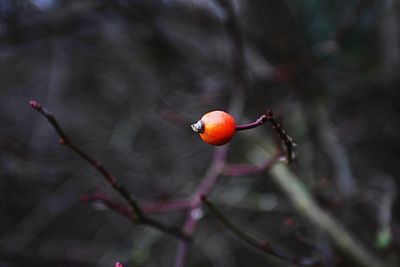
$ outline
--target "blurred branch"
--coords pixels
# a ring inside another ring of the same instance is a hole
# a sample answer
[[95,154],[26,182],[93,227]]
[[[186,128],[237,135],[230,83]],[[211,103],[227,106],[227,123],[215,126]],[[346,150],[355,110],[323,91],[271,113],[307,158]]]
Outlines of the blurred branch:
[[[162,213],[174,211],[179,211],[188,209],[192,206],[190,200],[186,199],[178,199],[176,200],[165,200],[157,202],[149,203],[145,203],[141,204],[141,208],[143,212],[147,215],[152,214]],[[81,195],[81,201],[86,202],[99,202],[103,204],[112,210],[129,219],[132,220],[133,214],[129,206],[120,203],[115,201],[110,197],[105,194],[100,192],[96,192],[95,194],[91,195]]]
[[308,193],[302,184],[299,182],[300,178],[295,176],[287,167],[281,164],[275,164],[270,171],[273,179],[288,196],[294,206],[298,211],[302,215],[320,229],[327,233],[339,249],[352,260],[360,266],[371,267],[381,267],[385,266],[383,263],[364,248],[362,246],[337,220],[333,218],[318,206],[313,199]]
[[82,202],[99,202],[103,204],[110,209],[123,216],[130,220],[134,219],[132,218],[133,214],[129,206],[125,205],[113,200],[113,199],[105,194],[104,194],[100,192],[97,192],[93,195],[82,195],[80,199],[81,199]]
[[[225,22],[225,26],[233,45],[231,49],[231,59],[232,61],[234,82],[229,105],[229,111],[235,118],[240,118],[244,106],[246,78],[245,72],[246,68],[245,63],[244,46],[243,39],[235,13],[230,0],[215,0],[223,9],[228,16]],[[223,171],[224,166],[228,149],[228,145],[221,147],[214,148],[214,153],[213,160],[206,173],[202,179],[195,193],[192,198],[192,207],[189,211],[184,226],[184,232],[188,234],[192,234],[195,228],[197,223],[201,218],[202,211],[201,206],[202,205],[201,198],[209,193],[216,182],[218,177]],[[175,261],[175,267],[183,267],[189,250],[188,244],[185,242],[180,242]]]
[[146,214],[150,214],[167,212],[190,209],[189,208],[193,205],[191,205],[191,201],[188,199],[178,199],[174,200],[163,200],[158,202],[152,203],[146,203],[142,204],[142,209]]
[[248,164],[230,164],[228,163],[224,165],[223,174],[222,172],[223,175],[232,176],[248,176],[261,174],[266,172],[277,162],[278,162],[281,156],[281,153],[282,152],[278,151],[274,153],[272,157],[265,161],[259,166],[256,166]]
[[145,216],[143,212],[136,201],[132,198],[127,190],[117,182],[116,178],[112,176],[104,166],[103,166],[96,160],[87,154],[79,148],[73,144],[71,142],[60,126],[55,117],[51,114],[36,101],[30,101],[30,106],[37,111],[47,119],[51,125],[55,130],[60,137],[59,143],[66,146],[94,167],[97,171],[101,173],[102,175],[111,186],[113,188],[127,201],[135,213],[138,218]]
[[178,228],[171,226],[163,224],[157,221],[146,216],[136,200],[133,199],[128,191],[122,185],[118,183],[115,177],[111,175],[108,170],[97,161],[78,147],[71,143],[70,139],[69,139],[60,126],[55,117],[44,108],[37,102],[32,100],[30,102],[30,106],[37,111],[46,118],[57,133],[60,137],[59,143],[69,148],[88,163],[101,174],[114,190],[118,192],[129,204],[133,212],[133,215],[131,219],[132,223],[144,224],[148,225],[173,236],[177,238],[185,240],[189,240],[187,235]]
[[[227,16],[225,23],[225,27],[232,44],[231,51],[231,63],[233,67],[232,73],[234,79],[233,90],[231,95],[229,112],[239,119],[244,107],[245,92],[247,88],[246,65],[246,60],[244,50],[244,42],[243,37],[235,11],[231,0],[214,0],[223,10]],[[201,217],[197,214],[202,213],[201,206],[201,198],[207,196],[216,182],[219,175],[223,173],[228,146],[216,148],[214,152],[214,158],[205,176],[204,176],[193,197],[192,207],[185,222],[184,231],[188,234],[193,233],[197,222]],[[292,162],[292,151],[294,144],[291,137],[288,136],[275,119],[272,112],[269,109],[266,114],[260,117],[255,124],[251,124],[246,126],[239,126],[236,130],[241,130],[250,129],[262,125],[265,121],[270,121],[274,129],[287,148],[288,162]],[[177,267],[183,267],[186,256],[188,252],[188,245],[182,242],[179,245],[175,265]],[[265,168],[269,168],[268,163]]]
[[235,225],[220,212],[213,203],[211,203],[205,196],[202,199],[203,202],[221,223],[231,232],[240,239],[257,248],[265,253],[270,254],[285,260],[301,266],[316,266],[320,265],[320,261],[312,258],[301,258],[293,256],[279,248],[272,245],[264,240],[260,240],[242,231],[239,227]]
[[338,193],[343,194],[344,197],[348,197],[354,194],[356,189],[356,185],[351,169],[347,152],[343,146],[340,142],[332,126],[329,121],[328,116],[323,108],[319,108],[319,135],[325,152],[329,158],[333,166],[334,176],[338,190]]
[[[194,231],[197,223],[202,217],[202,210],[201,206],[202,204],[201,197],[207,195],[211,190],[213,186],[217,180],[218,176],[222,173],[225,161],[228,146],[224,146],[215,148],[213,160],[208,170],[205,175],[202,179],[195,193],[192,197],[191,204],[191,208],[188,213],[184,226],[183,230],[187,235],[191,235]],[[181,242],[179,245],[177,255],[175,261],[175,266],[180,267],[184,266],[185,261],[188,250],[188,244],[185,242]]]
[[243,35],[236,15],[234,9],[233,4],[231,0],[213,0],[220,6],[221,6],[227,17],[225,21],[225,28],[232,45],[231,50],[231,59],[232,73],[234,81],[233,85],[234,89],[231,95],[230,106],[229,111],[234,117],[239,118],[242,113],[244,105],[245,93],[247,90],[247,83],[246,70],[247,70],[245,54],[245,44],[243,39]]

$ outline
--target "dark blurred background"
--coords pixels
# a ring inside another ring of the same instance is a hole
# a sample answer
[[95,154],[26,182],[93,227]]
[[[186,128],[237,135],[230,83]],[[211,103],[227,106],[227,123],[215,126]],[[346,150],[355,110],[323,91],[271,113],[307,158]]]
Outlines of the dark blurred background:
[[[28,101],[35,98],[55,114],[74,142],[101,161],[141,203],[187,197],[193,193],[211,160],[212,148],[192,133],[189,125],[211,109],[227,109],[236,80],[231,37],[226,29],[227,12],[217,2],[209,0],[96,0],[0,0],[0,11],[0,266],[113,266],[115,261],[122,261],[128,266],[172,266],[176,254],[177,240],[146,226],[135,226],[99,204],[86,204],[79,201],[80,195],[102,191],[122,201],[95,170],[57,142],[58,138],[45,119],[29,108]],[[322,208],[335,216],[371,251],[397,267],[399,263],[400,225],[396,192],[399,185],[400,119],[399,74],[400,54],[399,0],[302,1],[234,0],[233,5],[244,43],[246,89],[241,123],[251,122],[268,108],[273,110],[297,143],[299,156],[296,171]],[[294,210],[283,192],[265,174],[254,177],[221,177],[210,196],[232,220],[248,231],[298,255],[339,255],[328,237],[313,227]],[[284,262],[260,254],[221,229],[215,219],[206,212],[194,235],[195,242],[189,253],[187,266],[289,266]],[[275,135],[268,126],[237,134],[231,143],[228,161],[245,163],[262,161],[271,152]],[[155,216],[160,220],[180,226],[185,218],[184,211]],[[337,266],[353,266],[345,261],[338,261]]]

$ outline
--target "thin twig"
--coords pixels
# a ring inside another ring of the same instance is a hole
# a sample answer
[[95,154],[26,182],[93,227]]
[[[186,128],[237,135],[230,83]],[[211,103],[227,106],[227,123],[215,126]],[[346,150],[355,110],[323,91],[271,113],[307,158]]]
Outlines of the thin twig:
[[157,202],[151,203],[145,203],[141,205],[143,211],[147,214],[151,214],[168,212],[175,211],[185,210],[191,208],[191,201],[188,199],[176,199],[174,200],[165,200]]
[[[162,213],[174,211],[179,211],[188,209],[192,206],[190,200],[186,199],[178,199],[176,200],[166,200],[157,202],[141,204],[141,208],[143,212],[147,215],[152,214]],[[100,192],[96,192],[95,194],[91,195],[81,195],[81,201],[86,202],[99,202],[103,204],[109,208],[126,217],[131,220],[133,215],[129,206],[118,202],[114,200],[110,197],[105,194]]]
[[296,145],[293,141],[292,137],[289,136],[283,129],[280,124],[275,118],[274,114],[271,110],[267,110],[267,112],[259,117],[257,120],[251,123],[242,125],[237,125],[236,127],[236,131],[241,131],[255,128],[260,126],[267,122],[270,122],[273,128],[285,146],[286,147],[288,163],[292,163],[294,159],[293,150],[293,149]]
[[231,47],[230,51],[231,59],[230,65],[232,66],[233,88],[229,105],[229,111],[234,117],[238,118],[241,116],[244,106],[245,93],[248,91],[248,82],[246,70],[247,70],[247,64],[245,54],[245,44],[243,34],[241,29],[240,24],[234,9],[233,4],[231,0],[215,0],[216,3],[222,8],[226,15],[225,24],[225,29],[231,42]]
[[133,211],[131,220],[133,223],[142,224],[148,225],[173,236],[177,238],[185,240],[189,240],[189,237],[182,231],[178,228],[174,226],[166,225],[148,217],[143,211],[140,207],[136,200],[133,199],[130,194],[126,189],[126,188],[119,184],[114,176],[100,163],[71,142],[69,138],[65,133],[59,124],[54,116],[50,113],[36,101],[31,100],[29,104],[33,109],[37,111],[47,119],[51,125],[55,130],[61,139],[59,141],[60,144],[65,146],[69,148],[87,162],[101,174],[111,186],[114,190],[118,192],[128,203]]
[[89,202],[97,202],[101,203],[110,209],[123,216],[130,220],[133,220],[133,214],[131,208],[127,205],[118,202],[112,199],[108,196],[107,195],[100,192],[96,192],[95,194],[91,195],[82,195],[80,199],[81,199],[81,201],[86,203]]
[[[187,215],[186,220],[184,224],[183,230],[186,234],[190,236],[194,231],[198,221],[202,218],[202,205],[201,196],[207,195],[211,190],[216,182],[219,175],[222,173],[226,157],[227,151],[227,146],[224,146],[215,148],[213,160],[206,173],[201,180],[200,184],[199,184],[195,193],[191,199],[191,207]],[[177,254],[175,260],[175,267],[183,267],[189,250],[189,245],[187,242],[181,241],[178,246]]]
[[239,227],[235,225],[220,212],[213,203],[210,202],[206,197],[202,197],[202,201],[221,223],[231,232],[240,239],[257,248],[265,253],[270,254],[285,260],[301,266],[318,266],[322,263],[319,260],[312,258],[305,257],[303,258],[296,257],[281,249],[277,247],[272,245],[264,240],[260,240],[242,231]]
[[178,245],[177,252],[175,257],[175,261],[174,266],[177,267],[183,267],[185,264],[186,258],[189,250],[189,246],[187,242],[181,241]]

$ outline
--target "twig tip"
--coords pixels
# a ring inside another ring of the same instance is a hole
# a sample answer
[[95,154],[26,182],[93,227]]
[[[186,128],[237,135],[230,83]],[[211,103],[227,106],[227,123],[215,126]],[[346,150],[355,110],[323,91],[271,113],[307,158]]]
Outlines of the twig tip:
[[269,119],[273,119],[274,115],[272,111],[269,109],[268,109],[265,114],[266,118],[266,119],[271,120]]
[[40,104],[35,100],[30,100],[29,103],[30,107],[34,109],[36,109],[40,108]]

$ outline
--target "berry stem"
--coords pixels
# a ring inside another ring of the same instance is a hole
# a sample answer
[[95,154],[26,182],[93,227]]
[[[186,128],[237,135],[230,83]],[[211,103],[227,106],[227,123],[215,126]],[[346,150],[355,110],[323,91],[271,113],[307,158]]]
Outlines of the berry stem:
[[280,124],[275,118],[274,114],[271,110],[267,110],[267,112],[259,117],[257,120],[251,123],[242,125],[237,125],[236,127],[236,131],[239,131],[251,129],[258,127],[262,125],[266,122],[270,122],[274,131],[275,131],[282,142],[285,145],[287,153],[287,157],[288,163],[292,163],[294,159],[293,153],[293,149],[296,145],[293,141],[292,137],[289,136],[283,129]]
[[255,128],[264,124],[267,120],[267,117],[264,113],[262,116],[258,118],[255,122],[249,124],[241,125],[237,125],[236,127],[236,131],[248,130],[249,129]]

